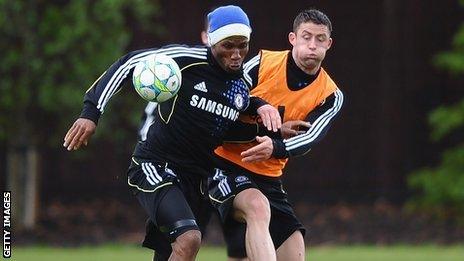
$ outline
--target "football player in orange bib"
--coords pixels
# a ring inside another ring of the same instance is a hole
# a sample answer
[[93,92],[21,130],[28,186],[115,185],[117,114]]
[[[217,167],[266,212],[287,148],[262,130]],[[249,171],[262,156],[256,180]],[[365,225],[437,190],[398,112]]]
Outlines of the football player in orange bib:
[[209,179],[209,194],[211,201],[220,214],[228,252],[229,260],[239,260],[247,257],[251,260],[305,260],[304,235],[306,230],[297,218],[282,186],[281,175],[287,161],[291,157],[305,154],[318,142],[323,138],[342,107],[343,95],[321,64],[332,44],[331,32],[333,28],[328,17],[318,10],[311,9],[300,12],[296,17],[293,24],[293,31],[288,34],[289,41],[293,48],[285,51],[272,51],[262,50],[244,66],[245,79],[254,87],[251,91],[251,96],[257,96],[279,109],[284,123],[281,129],[281,137],[259,136],[253,142],[244,144],[226,143],[215,150],[218,157],[217,167],[214,177]]

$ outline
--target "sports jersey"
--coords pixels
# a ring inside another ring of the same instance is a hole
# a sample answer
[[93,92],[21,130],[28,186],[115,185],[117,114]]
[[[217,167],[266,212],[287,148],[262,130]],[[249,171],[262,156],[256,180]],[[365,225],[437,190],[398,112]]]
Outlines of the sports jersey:
[[114,96],[127,80],[132,78],[132,73],[136,64],[150,55],[161,53],[173,58],[178,64],[182,74],[182,84],[178,93],[173,99],[157,105],[152,103],[152,109],[157,111],[153,116],[153,123],[146,127],[148,131],[144,140],[138,143],[134,152],[134,157],[145,159],[152,159],[166,162],[177,167],[188,168],[191,172],[206,173],[212,168],[213,149],[221,144],[226,132],[239,116],[240,112],[244,112],[248,108],[254,109],[264,103],[258,99],[251,99],[252,106],[248,106],[250,102],[249,95],[249,89],[243,77],[242,71],[235,73],[228,73],[221,68],[212,55],[210,49],[202,46],[194,47],[173,45],[156,49],[147,49],[131,52],[121,58],[112,65],[86,93],[81,117],[97,122],[110,98]]
[[219,147],[215,151],[217,155],[256,174],[274,177],[280,177],[288,157],[302,155],[308,152],[314,144],[321,140],[326,133],[331,123],[341,108],[343,101],[343,95],[334,82],[322,67],[314,77],[304,74],[296,65],[289,51],[263,51],[244,65],[245,77],[250,84],[256,87],[251,90],[251,95],[259,97],[280,110],[283,114],[283,121],[298,120],[305,120],[311,122],[311,127],[303,134],[285,140],[274,140],[274,146],[273,157],[265,161],[255,162],[243,162],[240,153],[256,145],[256,142],[245,144],[235,144],[229,143]]

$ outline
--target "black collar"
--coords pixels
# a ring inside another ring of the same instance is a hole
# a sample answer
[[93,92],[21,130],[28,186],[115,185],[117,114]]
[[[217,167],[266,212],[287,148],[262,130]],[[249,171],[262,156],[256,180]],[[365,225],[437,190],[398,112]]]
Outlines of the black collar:
[[291,50],[288,54],[287,63],[287,84],[289,88],[289,89],[294,91],[299,90],[307,86],[313,82],[318,76],[320,72],[320,67],[319,70],[314,75],[310,75],[305,72],[298,67],[292,56]]

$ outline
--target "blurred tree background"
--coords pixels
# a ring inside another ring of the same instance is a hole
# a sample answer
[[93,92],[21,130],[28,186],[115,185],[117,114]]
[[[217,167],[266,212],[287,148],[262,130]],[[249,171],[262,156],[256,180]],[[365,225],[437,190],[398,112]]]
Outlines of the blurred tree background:
[[[53,242],[57,243],[104,242],[117,239],[136,242],[142,238],[145,215],[127,189],[125,173],[137,136],[136,130],[145,104],[129,86],[124,89],[110,101],[88,148],[70,153],[62,147],[64,134],[80,112],[84,93],[112,62],[128,51],[174,43],[199,44],[205,14],[214,6],[233,3],[241,6],[249,15],[253,29],[249,59],[260,49],[282,50],[290,48],[287,39],[295,15],[304,8],[315,7],[327,13],[333,22],[333,43],[323,65],[344,93],[346,100],[340,116],[331,128],[326,138],[307,155],[290,161],[284,176],[285,187],[299,217],[311,231],[313,243],[406,243],[428,242],[451,243],[464,241],[464,227],[456,225],[455,218],[463,215],[464,197],[463,161],[464,83],[464,8],[455,0],[441,1],[432,5],[429,1],[411,0],[355,0],[351,1],[323,0],[288,1],[283,4],[280,0],[238,1],[150,0],[28,0],[20,1],[0,0],[0,174],[1,188],[12,190],[13,213],[16,242]],[[209,233],[210,238],[220,238],[220,231],[216,229]],[[410,202],[412,213],[403,208],[405,202]]]
[[[54,147],[62,142],[63,130],[71,123],[70,119],[76,118],[82,103],[84,93],[105,69],[127,50],[133,38],[131,27],[137,26],[157,35],[163,28],[152,22],[159,8],[156,2],[145,0],[95,0],[49,1],[30,0],[26,1],[14,1],[0,0],[0,47],[3,51],[0,57],[0,68],[2,77],[0,88],[0,139],[6,140],[8,181],[14,194],[15,219],[27,227],[33,227],[36,205],[38,201],[36,191],[41,160],[38,148]],[[111,113],[99,127],[97,135],[102,141],[107,140],[118,142],[125,140],[130,130],[112,127],[125,123],[130,126],[137,126],[144,103],[134,95],[123,95],[112,106],[123,108],[124,113]]]
[[[464,97],[457,104],[439,107],[429,114],[429,121],[432,140],[437,141],[448,142],[450,148],[443,152],[439,165],[434,168],[426,168],[418,171],[409,177],[409,183],[412,188],[418,190],[418,194],[411,200],[410,205],[416,208],[433,213],[442,218],[451,217],[458,218],[464,226],[464,117]],[[452,50],[438,54],[434,60],[436,66],[448,71],[454,75],[460,75],[464,74],[464,20],[452,41]],[[460,4],[464,7],[464,1],[460,0]]]

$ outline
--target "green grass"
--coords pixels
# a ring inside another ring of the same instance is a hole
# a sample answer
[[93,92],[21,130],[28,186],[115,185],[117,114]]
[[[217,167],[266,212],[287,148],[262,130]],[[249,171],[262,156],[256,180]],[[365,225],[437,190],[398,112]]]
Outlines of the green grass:
[[341,260],[346,261],[409,261],[413,260],[422,261],[464,261],[464,245],[460,246],[445,247],[431,246],[393,246],[387,247],[365,246],[357,246],[319,247],[308,250],[306,260],[335,261]]
[[[434,246],[395,246],[387,247],[365,246],[345,246],[323,247],[315,247],[308,250],[306,260],[325,261],[398,261],[409,261],[413,260],[422,261],[464,261],[464,245],[459,246],[444,247]],[[36,261],[100,261],[151,260],[152,255],[149,250],[137,246],[129,245],[105,245],[107,246],[93,247],[64,248],[40,246],[32,247],[13,247],[13,257],[9,260],[27,261],[31,260]],[[196,259],[202,261],[211,261],[226,260],[225,248],[206,246],[201,249]]]

